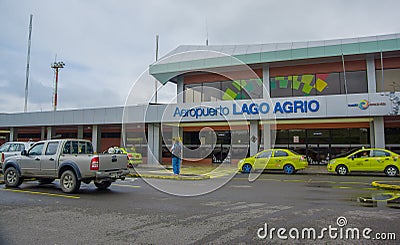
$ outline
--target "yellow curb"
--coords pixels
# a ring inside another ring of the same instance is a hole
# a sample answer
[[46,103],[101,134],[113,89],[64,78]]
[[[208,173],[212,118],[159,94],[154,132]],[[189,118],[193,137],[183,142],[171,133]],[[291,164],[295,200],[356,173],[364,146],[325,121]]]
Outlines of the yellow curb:
[[384,189],[396,190],[400,190],[400,185],[393,185],[380,183],[376,181],[375,181],[371,183],[372,186]]
[[162,179],[181,180],[203,180],[210,179],[210,176],[203,175],[195,176],[176,176],[160,175],[142,174],[128,174],[129,177],[144,178],[153,178]]

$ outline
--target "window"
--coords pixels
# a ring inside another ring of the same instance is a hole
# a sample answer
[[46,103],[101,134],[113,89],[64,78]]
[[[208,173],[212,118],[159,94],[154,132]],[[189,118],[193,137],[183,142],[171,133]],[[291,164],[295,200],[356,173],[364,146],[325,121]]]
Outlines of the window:
[[275,157],[284,157],[288,156],[288,153],[284,151],[278,150],[276,150],[274,156]]
[[21,151],[25,150],[25,145],[23,144],[17,144],[17,151],[19,152],[23,152]]
[[42,155],[43,150],[44,146],[44,143],[39,143],[35,145],[30,149],[29,154],[30,155]]
[[187,103],[193,103],[226,100],[256,99],[263,98],[263,83],[262,79],[256,78],[254,79],[243,79],[223,81],[206,82],[195,84],[188,84],[184,85],[184,101]]
[[256,157],[259,158],[270,158],[272,154],[272,151],[265,151],[261,153]]
[[291,82],[292,84],[292,76],[285,76],[287,77],[282,76],[278,76],[276,77],[271,77],[270,80],[270,96],[273,97],[291,97],[292,95]]
[[273,98],[297,96],[329,95],[336,94],[346,94],[346,89],[345,85],[347,86],[347,93],[368,93],[368,88],[366,71],[353,71],[349,72],[346,72],[346,82],[345,84],[344,72],[338,73],[301,74],[297,75],[270,77],[270,94]]
[[202,96],[202,84],[187,84],[189,85],[185,85],[184,96],[185,102],[188,103],[192,103],[201,102]]
[[[366,93],[368,92],[368,88],[367,77],[366,71],[353,71],[351,72],[346,72],[347,89],[347,93],[349,94],[354,93]],[[340,73],[342,83],[345,83],[344,77],[344,73]],[[342,94],[346,92],[345,90]]]
[[400,128],[385,128],[385,134],[384,132],[385,138],[386,145],[387,144],[399,144],[400,132]]
[[12,145],[11,143],[9,150],[7,151],[11,152],[15,152],[19,151],[19,144],[13,143]]
[[355,154],[354,157],[355,158],[364,158],[372,156],[370,154],[370,150],[363,150],[365,151],[361,151]]
[[339,94],[344,93],[344,85],[341,83],[339,73],[331,73],[327,74],[316,74],[316,82],[315,87],[317,91],[317,95],[328,95]]
[[223,93],[221,90],[221,82],[211,82],[209,83],[203,83],[203,97],[202,101],[207,102],[214,101],[218,101],[222,100]]
[[376,70],[376,81],[377,91],[379,92],[386,91],[384,92],[393,91],[399,91],[400,89],[400,69],[384,69],[383,73],[384,77],[383,78],[384,82],[383,87],[384,85],[384,89],[382,91],[382,70],[380,70],[382,69]]
[[79,141],[78,146],[78,154],[93,154],[93,150],[92,145],[88,142]]
[[93,148],[91,144],[91,143],[84,141],[69,141],[65,143],[63,150],[63,154],[93,154]]
[[70,150],[71,146],[71,141],[67,141],[64,145],[63,152],[63,154],[70,154],[71,152],[71,148]]
[[46,155],[54,155],[56,154],[59,143],[58,141],[56,142],[49,142],[47,146],[47,148],[45,154]]
[[0,148],[0,152],[8,152],[8,150],[10,146],[10,144],[8,143],[3,144]]
[[373,156],[376,157],[388,157],[391,155],[389,154],[391,153],[380,150],[374,150],[373,152]]

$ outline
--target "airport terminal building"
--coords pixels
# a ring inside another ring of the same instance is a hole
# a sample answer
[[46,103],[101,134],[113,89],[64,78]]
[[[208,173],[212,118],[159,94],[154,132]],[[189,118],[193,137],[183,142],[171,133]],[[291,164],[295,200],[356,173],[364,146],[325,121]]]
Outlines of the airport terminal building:
[[[164,59],[150,66],[149,73],[162,84],[175,83],[177,88],[177,100],[172,104],[155,104],[121,107],[7,114],[0,114],[0,142],[18,140],[22,141],[66,137],[92,139],[96,151],[100,152],[111,146],[120,145],[122,137],[127,146],[134,146],[149,163],[170,163],[168,147],[173,136],[181,137],[184,145],[190,149],[185,156],[186,160],[195,164],[206,164],[228,162],[235,163],[238,158],[254,154],[260,150],[271,147],[288,148],[307,155],[310,164],[326,164],[330,157],[358,147],[381,147],[400,152],[400,118],[397,104],[400,88],[400,34],[387,35],[346,39],[257,45],[179,46]],[[195,150],[204,147],[206,153]]]

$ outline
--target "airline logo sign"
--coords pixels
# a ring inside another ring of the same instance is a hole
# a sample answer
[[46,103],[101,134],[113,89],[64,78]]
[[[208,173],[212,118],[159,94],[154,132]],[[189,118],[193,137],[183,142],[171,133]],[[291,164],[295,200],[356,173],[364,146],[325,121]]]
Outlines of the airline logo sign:
[[234,103],[230,105],[226,106],[221,105],[217,106],[207,107],[201,106],[193,107],[189,109],[184,108],[176,107],[173,113],[173,117],[185,118],[195,118],[193,119],[216,117],[222,116],[237,115],[265,115],[269,113],[272,113],[276,115],[283,114],[311,113],[319,112],[320,107],[320,102],[317,100],[296,100],[292,101],[276,102],[272,105],[268,102],[254,103],[255,102],[239,104]]

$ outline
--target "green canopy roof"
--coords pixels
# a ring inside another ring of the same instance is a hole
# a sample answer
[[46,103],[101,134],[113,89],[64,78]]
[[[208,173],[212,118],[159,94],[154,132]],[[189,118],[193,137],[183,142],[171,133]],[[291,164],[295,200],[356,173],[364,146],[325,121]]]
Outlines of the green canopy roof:
[[167,83],[171,79],[183,73],[190,71],[199,71],[214,68],[226,67],[238,65],[242,63],[248,65],[305,59],[331,57],[345,55],[353,55],[392,51],[400,50],[400,33],[395,34],[355,38],[317,41],[301,42],[266,44],[240,45],[223,45],[207,46],[181,45],[162,58],[159,62],[150,65],[150,74],[152,75],[163,84]]

